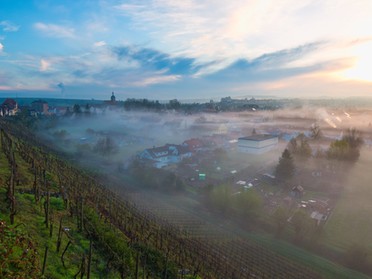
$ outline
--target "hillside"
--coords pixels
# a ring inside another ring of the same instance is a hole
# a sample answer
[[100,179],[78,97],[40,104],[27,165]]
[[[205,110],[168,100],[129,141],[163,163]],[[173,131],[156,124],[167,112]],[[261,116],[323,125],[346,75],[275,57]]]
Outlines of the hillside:
[[[61,172],[63,162],[35,147],[30,147],[23,142],[11,136],[2,130],[0,148],[0,253],[1,263],[0,278],[143,278],[161,278],[165,273],[170,278],[174,278],[178,270],[173,262],[156,249],[145,246],[138,242],[134,243],[122,232],[111,224],[106,217],[96,211],[94,204],[83,196],[83,190],[79,193],[77,187],[81,185],[81,180],[76,177],[78,171],[64,165],[65,171]],[[69,175],[71,171],[71,179],[66,179],[65,175]],[[108,211],[101,208],[102,212]]]
[[[2,273],[3,278],[40,278],[41,273],[46,278],[125,278],[265,278],[269,277],[282,278],[333,278],[335,274],[340,278],[367,278],[360,274],[350,271],[281,242],[275,240],[275,245],[263,236],[245,238],[236,234],[229,234],[212,224],[179,210],[169,204],[150,202],[153,197],[127,194],[121,198],[97,181],[104,181],[103,177],[94,177],[57,156],[30,133],[1,121],[0,171],[1,175],[1,205],[0,218],[2,222],[2,230],[15,237],[3,240],[2,247],[12,247],[17,238],[26,239],[33,251],[28,258],[21,253],[23,246],[5,254]],[[171,222],[157,216],[156,212],[168,215]],[[26,276],[21,272],[30,272]],[[26,266],[33,266],[32,270]]]

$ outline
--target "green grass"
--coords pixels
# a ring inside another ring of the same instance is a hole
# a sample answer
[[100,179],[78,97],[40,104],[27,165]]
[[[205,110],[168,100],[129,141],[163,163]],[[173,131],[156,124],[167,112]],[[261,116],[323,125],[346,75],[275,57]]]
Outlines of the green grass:
[[[15,225],[24,224],[19,226],[20,230],[28,234],[37,246],[40,257],[39,261],[42,264],[45,248],[47,245],[49,249],[46,272],[45,274],[47,278],[71,278],[77,273],[81,260],[83,254],[86,254],[89,248],[89,240],[77,231],[75,222],[69,218],[61,208],[62,200],[57,198],[51,198],[51,207],[55,215],[53,226],[53,237],[49,236],[50,230],[46,228],[44,222],[43,209],[35,203],[32,195],[26,194],[16,194],[17,206],[19,212],[15,217]],[[60,257],[64,248],[66,247],[68,240],[65,234],[62,239],[61,251],[57,254],[56,248],[58,229],[57,215],[64,215],[63,226],[70,228],[70,234],[73,240],[73,243],[65,254],[65,258],[66,268],[63,267]],[[100,278],[100,274],[102,274],[105,261],[99,254],[94,253],[93,260],[100,268],[92,265],[92,271],[91,278]],[[4,201],[6,191],[3,187],[0,191],[0,207],[3,209],[7,207]],[[2,210],[0,214],[0,219],[4,220],[9,224],[9,218],[6,210]],[[104,274],[109,278],[119,278],[116,273]]]
[[372,177],[371,173],[372,165],[372,152],[369,150],[363,150],[362,155],[359,162],[351,169],[345,182],[345,188],[333,211],[330,219],[325,227],[326,239],[326,244],[331,247],[335,247],[339,249],[345,250],[349,249],[352,245],[358,244],[369,247],[370,261],[372,265],[372,222],[370,222],[372,214],[372,190],[371,183]]
[[[77,231],[76,222],[68,216],[68,212],[65,209],[63,199],[54,197],[50,197],[50,212],[52,217],[53,229],[52,237],[50,237],[50,231],[45,224],[44,209],[42,205],[45,201],[43,198],[37,205],[33,194],[20,194],[19,189],[31,189],[33,181],[33,174],[30,172],[28,164],[16,153],[16,159],[20,181],[20,185],[15,186],[16,194],[15,192],[17,214],[15,216],[15,222],[14,226],[18,226],[19,231],[28,235],[32,240],[38,251],[40,264],[42,264],[46,245],[49,247],[46,269],[45,274],[45,278],[72,278],[77,272],[80,265],[83,254],[87,254],[89,247],[89,240],[82,234]],[[0,148],[0,218],[10,225],[8,206],[6,198],[5,178],[10,174],[9,165],[4,154]],[[92,267],[91,278],[120,278],[116,272],[105,272],[105,265],[106,261],[102,255],[96,251],[93,251]],[[65,255],[65,259],[66,269],[62,264],[60,259],[63,249],[67,246],[68,239],[66,235],[63,235],[61,249],[59,253],[56,252],[56,247],[59,223],[59,218],[63,215],[63,227],[69,227],[73,242]],[[52,183],[55,183],[55,178],[51,175]]]

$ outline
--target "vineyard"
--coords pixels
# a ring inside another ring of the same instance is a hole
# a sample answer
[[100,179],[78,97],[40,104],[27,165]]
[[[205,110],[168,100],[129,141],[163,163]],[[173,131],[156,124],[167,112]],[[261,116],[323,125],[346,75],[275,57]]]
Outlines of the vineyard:
[[[63,233],[63,219],[50,210],[52,197],[59,199],[69,214],[75,221],[78,230],[89,237],[89,248],[81,261],[80,276],[86,274],[89,279],[92,246],[99,247],[108,255],[112,266],[116,268],[122,278],[138,278],[142,266],[142,276],[149,278],[192,278],[189,276],[199,276],[203,278],[321,278],[321,276],[308,267],[289,260],[255,243],[229,233],[193,215],[188,214],[174,206],[159,202],[150,203],[139,193],[128,192],[125,196],[119,196],[110,191],[94,177],[55,155],[56,153],[46,146],[41,144],[33,135],[6,122],[1,122],[1,145],[8,162],[9,171],[6,181],[7,200],[10,224],[14,224],[18,214],[17,207],[16,192],[22,191],[32,195],[36,203],[43,207],[44,215],[43,223],[52,233],[53,225],[58,227],[57,247],[62,251],[67,251],[72,242],[68,241],[65,247],[61,247],[61,237],[68,237],[68,233]],[[26,165],[33,178],[32,186],[28,189],[23,186],[21,171],[17,168],[21,159]],[[101,223],[107,224],[114,232],[115,228],[122,233],[121,240],[124,244],[117,244],[106,232],[101,230]],[[157,254],[160,267],[149,269],[153,264],[150,259]],[[47,248],[43,254],[47,257]],[[126,250],[126,255],[121,254]]]

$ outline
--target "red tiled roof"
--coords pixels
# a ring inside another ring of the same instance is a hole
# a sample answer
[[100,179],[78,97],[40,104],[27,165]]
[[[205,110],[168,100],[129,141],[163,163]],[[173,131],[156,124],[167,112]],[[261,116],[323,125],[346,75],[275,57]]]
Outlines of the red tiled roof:
[[7,98],[9,99],[7,99],[3,102],[2,106],[6,106],[10,109],[14,109],[17,105],[17,102],[13,99]]

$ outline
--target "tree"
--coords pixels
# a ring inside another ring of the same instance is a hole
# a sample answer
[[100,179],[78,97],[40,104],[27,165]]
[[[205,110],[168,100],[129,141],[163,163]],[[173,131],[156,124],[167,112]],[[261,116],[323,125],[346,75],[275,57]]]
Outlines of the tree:
[[354,128],[350,129],[349,128],[346,132],[346,135],[343,136],[343,140],[347,141],[351,149],[359,149],[362,145],[363,144],[363,140],[360,132],[358,131]]
[[243,192],[235,196],[236,198],[236,203],[237,209],[240,214],[244,216],[253,217],[257,217],[262,206],[263,202],[261,197],[255,190],[251,189],[248,190]]
[[177,110],[181,108],[181,103],[176,99],[172,99],[174,100],[170,100],[168,106],[169,109],[172,109]]
[[91,153],[91,147],[89,143],[82,143],[80,144],[76,144],[76,152],[77,156],[81,156],[85,154],[89,154],[90,151]]
[[30,111],[26,109],[21,109],[23,110],[18,111],[16,115],[13,118],[14,120],[22,125],[26,126],[28,128],[32,128],[30,129],[36,128],[36,126],[38,118],[33,116],[31,116]]
[[329,148],[327,152],[328,158],[332,159],[348,161],[354,162],[357,161],[360,155],[360,149],[363,143],[363,139],[358,131],[354,129],[349,129],[346,133],[341,140],[336,140],[331,143]]
[[295,167],[293,159],[288,149],[285,149],[282,154],[282,155],[279,160],[279,162],[276,168],[275,173],[277,179],[282,182],[290,180],[293,176],[294,175]]
[[331,159],[343,160],[347,160],[347,159],[349,156],[350,151],[350,147],[347,141],[343,140],[336,140],[332,142],[331,142],[330,146],[327,152],[327,156]]
[[80,105],[79,104],[75,104],[73,107],[73,113],[77,114],[81,114],[82,111]]
[[288,151],[292,154],[296,153],[297,151],[298,145],[297,147],[297,142],[296,138],[292,138],[289,142],[287,146]]
[[115,152],[117,149],[118,148],[116,144],[112,138],[108,136],[105,137],[100,139],[99,139],[96,144],[94,148],[94,151],[101,154],[102,155],[109,155]]
[[296,155],[303,158],[308,158],[311,156],[312,152],[312,150],[308,142],[308,141],[307,137],[303,134],[302,133],[298,136],[298,140],[300,141],[299,149],[297,151]]
[[62,129],[58,131],[55,131],[53,134],[53,135],[56,139],[61,140],[65,140],[69,134],[66,130]]
[[276,236],[279,237],[281,236],[282,232],[285,227],[287,223],[288,215],[285,209],[281,206],[279,206],[275,212],[274,211],[273,217],[277,226]]
[[70,117],[72,114],[71,109],[70,111],[70,107],[67,107],[65,114],[62,116],[66,117]]
[[291,218],[291,222],[294,228],[295,232],[295,240],[298,241],[302,240],[304,234],[310,223],[310,219],[307,213],[302,209],[298,209]]
[[310,128],[310,134],[311,132],[310,138],[314,140],[320,140],[323,136],[323,134],[321,130],[319,125],[317,123],[313,123]]
[[86,115],[90,115],[91,113],[91,106],[87,103],[84,108],[84,114]]
[[312,153],[312,150],[308,142],[308,138],[302,133],[300,133],[296,138],[292,138],[288,144],[287,148],[290,152],[292,154],[297,157],[305,159],[310,157]]
[[175,174],[173,173],[168,173],[170,174],[166,174],[163,180],[163,183],[161,183],[164,187],[163,186],[164,190],[165,190],[173,192],[178,192],[183,190],[185,186],[183,181]]
[[231,206],[232,199],[231,198],[231,190],[229,186],[227,185],[219,185],[221,186],[214,187],[210,194],[210,201],[212,206],[223,213],[227,213]]

